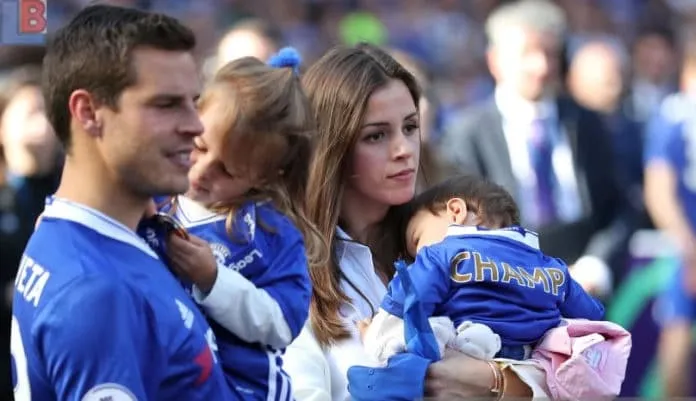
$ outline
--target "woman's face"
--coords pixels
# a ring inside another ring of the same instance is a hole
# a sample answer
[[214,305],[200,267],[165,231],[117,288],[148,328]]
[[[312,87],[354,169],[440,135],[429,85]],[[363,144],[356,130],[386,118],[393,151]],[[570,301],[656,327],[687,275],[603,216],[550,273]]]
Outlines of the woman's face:
[[223,111],[213,103],[199,114],[205,130],[202,135],[195,138],[194,143],[195,147],[191,155],[192,166],[188,174],[190,186],[186,196],[204,205],[209,206],[215,203],[230,201],[252,189],[249,178],[244,177],[232,170],[229,163],[223,163],[222,147],[227,131],[220,116]]
[[410,93],[404,83],[399,80],[392,80],[385,86],[375,91],[369,99],[365,117],[357,142],[352,150],[351,164],[346,189],[349,198],[365,207],[369,205],[382,206],[390,206],[403,204],[413,199],[419,162],[420,142],[420,127],[419,114]]

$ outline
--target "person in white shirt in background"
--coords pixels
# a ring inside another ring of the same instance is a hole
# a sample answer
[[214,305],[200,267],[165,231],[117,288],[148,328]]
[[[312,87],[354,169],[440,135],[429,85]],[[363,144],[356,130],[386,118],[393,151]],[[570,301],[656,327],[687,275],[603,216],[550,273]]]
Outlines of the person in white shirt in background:
[[[374,46],[362,44],[355,47],[337,47],[327,53],[305,73],[303,83],[313,108],[318,134],[308,188],[308,215],[328,239],[333,257],[329,264],[310,269],[310,276],[313,282],[313,297],[310,309],[310,320],[299,336],[286,350],[284,365],[292,380],[295,398],[299,401],[346,400],[350,398],[347,388],[347,370],[354,365],[375,365],[362,348],[357,323],[373,316],[386,292],[386,284],[393,274],[393,263],[401,253],[403,228],[399,222],[399,207],[413,199],[419,162],[420,137],[418,104],[420,92],[413,76],[382,50]],[[485,362],[454,352],[428,368],[425,386],[427,396],[448,397],[490,396],[497,373]],[[523,362],[500,366],[506,380],[505,394],[511,396],[548,398],[543,371]]]

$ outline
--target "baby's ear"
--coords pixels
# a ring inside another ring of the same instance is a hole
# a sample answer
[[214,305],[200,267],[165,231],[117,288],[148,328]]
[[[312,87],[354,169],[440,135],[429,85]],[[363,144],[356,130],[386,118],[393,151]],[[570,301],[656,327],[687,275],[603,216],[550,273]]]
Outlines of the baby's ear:
[[469,212],[465,201],[462,198],[457,197],[449,199],[446,205],[447,214],[451,221],[451,223],[458,224],[460,225],[465,223],[465,221]]

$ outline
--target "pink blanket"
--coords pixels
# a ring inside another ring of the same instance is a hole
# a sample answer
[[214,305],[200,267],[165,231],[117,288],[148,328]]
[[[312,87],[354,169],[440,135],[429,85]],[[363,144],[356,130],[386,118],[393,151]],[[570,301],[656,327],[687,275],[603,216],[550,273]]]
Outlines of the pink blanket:
[[565,319],[559,327],[549,330],[533,352],[532,357],[546,372],[548,387],[554,400],[612,400],[619,395],[625,374],[632,344],[630,333],[617,324],[604,321],[590,321],[582,319]]

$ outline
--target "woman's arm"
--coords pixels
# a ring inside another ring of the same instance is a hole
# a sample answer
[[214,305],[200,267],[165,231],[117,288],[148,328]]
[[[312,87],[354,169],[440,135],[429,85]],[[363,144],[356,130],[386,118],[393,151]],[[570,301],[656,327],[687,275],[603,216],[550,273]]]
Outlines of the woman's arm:
[[[426,390],[426,396],[447,399],[456,399],[487,396],[491,396],[495,383],[495,374],[492,368],[487,362],[473,358],[457,352],[448,350],[444,359],[431,365],[427,373],[425,386]],[[504,377],[503,398],[525,397],[530,398],[549,398],[548,393],[545,389],[546,385],[544,372],[528,362],[521,361],[518,363],[501,365],[501,372]]]
[[305,326],[298,337],[288,346],[283,357],[283,368],[290,377],[292,381],[293,396],[296,401],[331,401],[331,382],[329,366],[324,353],[309,327]]

